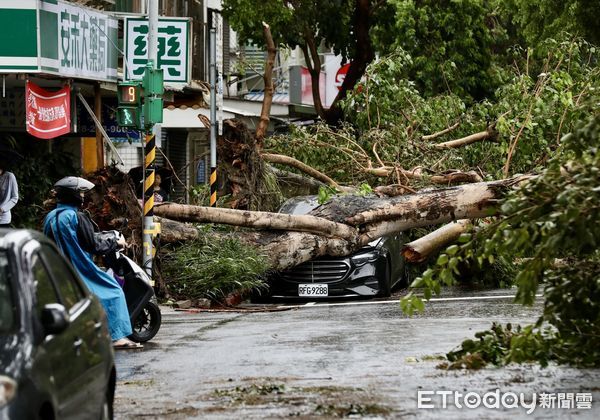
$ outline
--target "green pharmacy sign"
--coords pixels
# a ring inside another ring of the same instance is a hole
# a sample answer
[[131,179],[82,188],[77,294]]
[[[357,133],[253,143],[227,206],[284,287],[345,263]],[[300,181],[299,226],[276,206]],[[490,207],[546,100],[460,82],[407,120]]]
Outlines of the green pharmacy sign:
[[[190,80],[190,67],[191,63],[190,56],[190,21],[186,18],[166,18],[160,17],[157,34],[158,48],[158,57],[156,65],[159,69],[163,69],[165,83],[178,83],[187,84]],[[125,59],[126,63],[125,80],[142,80],[147,62],[148,48],[148,20],[140,18],[125,18]]]
[[61,76],[102,81],[117,81],[117,53],[118,23],[117,19],[99,11],[60,0],[1,0],[0,8],[0,73],[43,73]]

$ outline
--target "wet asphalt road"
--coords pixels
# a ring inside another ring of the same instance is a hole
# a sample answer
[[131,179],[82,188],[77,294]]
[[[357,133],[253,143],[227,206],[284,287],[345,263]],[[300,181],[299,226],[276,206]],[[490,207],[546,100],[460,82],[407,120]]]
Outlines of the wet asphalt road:
[[[539,302],[532,307],[522,307],[503,297],[512,293],[508,290],[457,292],[444,293],[444,299],[431,301],[423,314],[408,318],[401,313],[397,298],[386,301],[356,301],[330,304],[294,303],[266,306],[273,312],[177,312],[165,308],[161,332],[141,350],[117,352],[116,357],[118,377],[115,411],[116,419],[139,417],[169,419],[198,418],[331,418],[345,416],[360,418],[563,418],[600,418],[600,370],[581,370],[553,366],[544,369],[529,365],[512,365],[503,369],[489,368],[474,372],[440,370],[435,356],[453,349],[465,338],[472,338],[475,332],[489,328],[492,322],[530,323],[536,319],[542,309]],[[572,408],[536,408],[529,417],[523,407],[506,409],[456,408],[449,397],[447,408],[443,408],[440,394],[432,396],[433,409],[417,408],[417,392],[444,390],[484,394],[498,389],[500,393],[524,393],[526,402],[531,401],[532,393],[592,393],[592,410]]]

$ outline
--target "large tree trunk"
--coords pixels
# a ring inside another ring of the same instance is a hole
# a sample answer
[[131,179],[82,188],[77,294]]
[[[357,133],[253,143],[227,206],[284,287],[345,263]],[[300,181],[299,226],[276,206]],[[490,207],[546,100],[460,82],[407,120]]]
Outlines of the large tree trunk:
[[[496,201],[515,185],[529,178],[524,176],[500,181],[484,182],[421,192],[387,199],[354,195],[340,195],[309,213],[311,217],[302,222],[295,217],[281,218],[277,215],[263,212],[247,212],[231,210],[225,216],[218,211],[208,211],[206,207],[176,206],[168,204],[156,207],[155,215],[181,220],[221,223],[227,218],[229,223],[266,229],[286,229],[285,233],[277,233],[271,230],[252,232],[239,232],[235,234],[239,239],[255,246],[270,260],[273,269],[280,270],[289,268],[318,256],[327,255],[340,256],[347,255],[377,238],[413,228],[444,223],[454,220],[477,218],[494,214]],[[334,232],[339,226],[340,232]]]
[[339,102],[346,98],[348,91],[351,91],[364,74],[368,65],[372,62],[375,56],[370,36],[372,8],[371,0],[355,0],[355,7],[353,19],[353,35],[355,38],[355,53],[341,87],[330,108],[326,112],[326,121],[330,124],[337,124],[342,117],[342,112],[339,106]]
[[155,213],[168,218],[191,222],[224,224],[258,229],[277,230],[285,230],[315,233],[321,235],[352,240],[357,236],[357,230],[346,224],[333,222],[324,218],[317,217],[310,215],[296,215],[256,211],[243,211],[228,209],[186,205],[171,203],[164,203],[155,205]]

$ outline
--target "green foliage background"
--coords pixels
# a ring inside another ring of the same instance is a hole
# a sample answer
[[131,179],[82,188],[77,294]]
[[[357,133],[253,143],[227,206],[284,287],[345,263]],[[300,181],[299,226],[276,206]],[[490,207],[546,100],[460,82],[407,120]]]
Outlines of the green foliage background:
[[490,96],[501,81],[493,62],[492,48],[493,42],[493,26],[486,20],[490,13],[482,0],[458,0],[454,1],[424,0],[389,0],[395,9],[395,28],[384,35],[388,39],[381,43],[382,53],[391,48],[401,48],[414,58],[407,74],[409,79],[415,82],[420,92],[428,97],[442,93],[453,93],[463,98],[472,98],[479,100]]

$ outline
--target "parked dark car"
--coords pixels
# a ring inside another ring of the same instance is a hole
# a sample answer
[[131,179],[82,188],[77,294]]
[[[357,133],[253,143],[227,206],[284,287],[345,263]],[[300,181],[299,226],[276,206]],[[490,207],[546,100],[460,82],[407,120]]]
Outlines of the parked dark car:
[[[269,292],[271,297],[290,297],[313,298],[364,296],[390,296],[392,290],[399,282],[407,282],[406,268],[400,252],[404,242],[403,234],[381,237],[347,257],[338,257],[324,256],[301,264],[287,271],[276,273],[269,278]],[[319,205],[316,196],[307,196],[288,199],[278,212],[297,215],[307,214]]]
[[0,229],[0,419],[111,419],[116,377],[112,344],[104,311],[98,299],[92,295],[71,266],[62,256],[52,242],[40,233],[26,230]]

